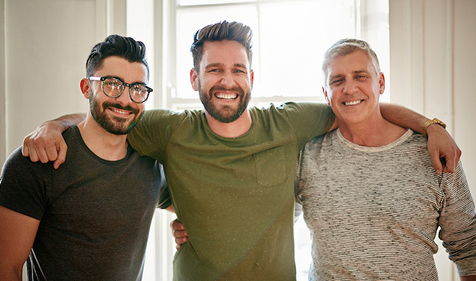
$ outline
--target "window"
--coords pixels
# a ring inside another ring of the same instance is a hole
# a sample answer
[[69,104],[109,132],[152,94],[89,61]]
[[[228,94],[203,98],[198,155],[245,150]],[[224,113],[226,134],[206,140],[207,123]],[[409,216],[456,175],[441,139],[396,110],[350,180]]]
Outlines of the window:
[[[372,19],[378,10],[374,4],[368,14],[362,12],[362,1],[350,0],[256,0],[252,1],[236,0],[219,1],[215,0],[178,0],[176,5],[170,5],[170,42],[174,42],[176,46],[171,46],[170,75],[168,80],[167,107],[178,110],[191,107],[202,108],[197,95],[190,86],[188,73],[193,66],[189,50],[194,33],[203,26],[223,20],[243,22],[251,27],[254,33],[253,48],[253,68],[255,72],[255,81],[250,104],[258,106],[268,106],[270,102],[279,103],[291,100],[324,102],[321,86],[322,77],[321,70],[322,55],[331,44],[344,37],[354,37],[361,38],[366,35],[378,34],[379,49],[374,46],[379,54],[388,54],[388,4],[382,8],[383,12],[377,13],[383,24]],[[381,33],[382,26],[387,35],[384,40],[387,50],[383,52],[379,51],[382,38]],[[387,1],[378,1],[379,5]],[[363,26],[370,27],[364,31]]]
[[[381,101],[389,101],[389,48],[388,1],[376,0],[184,0],[166,0],[160,1],[140,0],[140,10],[136,1],[128,5],[128,13],[141,13],[143,19],[133,28],[134,20],[128,21],[128,36],[140,35],[137,39],[144,41],[148,48],[148,57],[151,64],[151,85],[155,90],[153,100],[149,105],[177,110],[202,108],[198,95],[190,86],[189,73],[192,66],[192,59],[189,49],[195,32],[203,26],[224,20],[242,22],[250,26],[254,32],[253,43],[253,68],[255,72],[254,88],[252,92],[251,106],[266,107],[271,103],[280,104],[286,101],[306,101],[323,102],[321,65],[323,53],[337,40],[346,37],[362,38],[370,43],[379,56],[382,71],[386,74],[386,93],[381,97]],[[147,258],[143,280],[172,280],[171,268],[175,246],[170,234],[169,223],[174,217],[159,210],[152,224]],[[307,273],[311,259],[309,241],[309,233],[301,217],[295,226],[296,248],[296,262],[298,273],[298,280],[307,280]],[[131,15],[130,19],[137,18]]]

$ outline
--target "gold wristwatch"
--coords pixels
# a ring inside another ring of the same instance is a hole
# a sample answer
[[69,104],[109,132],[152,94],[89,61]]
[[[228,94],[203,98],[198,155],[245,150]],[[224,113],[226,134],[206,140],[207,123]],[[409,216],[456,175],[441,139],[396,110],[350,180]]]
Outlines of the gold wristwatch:
[[425,138],[428,138],[427,133],[427,128],[432,124],[438,124],[444,128],[446,128],[446,124],[440,120],[436,118],[433,119],[428,121],[423,125],[423,128],[422,133]]

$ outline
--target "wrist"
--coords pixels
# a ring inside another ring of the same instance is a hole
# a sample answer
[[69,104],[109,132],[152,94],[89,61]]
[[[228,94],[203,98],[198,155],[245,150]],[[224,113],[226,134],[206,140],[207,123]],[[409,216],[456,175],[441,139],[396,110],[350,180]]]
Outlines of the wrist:
[[[432,131],[431,130],[436,128],[439,129],[443,128],[444,129],[446,128],[446,124],[440,120],[436,118],[433,119],[428,121],[424,124],[422,129],[422,133],[425,138],[428,138],[428,131]],[[438,126],[430,126],[432,125],[440,125]]]
[[65,131],[68,127],[60,121],[58,120],[49,120],[51,121],[44,122],[40,127],[46,128],[46,129],[51,131],[51,130],[59,132],[60,134]]

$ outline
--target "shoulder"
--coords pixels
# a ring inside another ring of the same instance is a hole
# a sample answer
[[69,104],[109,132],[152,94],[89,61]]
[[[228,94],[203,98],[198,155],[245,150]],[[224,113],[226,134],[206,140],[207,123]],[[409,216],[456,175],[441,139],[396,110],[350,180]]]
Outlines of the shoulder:
[[22,149],[22,147],[18,147],[20,148],[15,149],[7,158],[4,164],[4,166],[2,174],[5,173],[5,169],[10,169],[23,164],[26,163],[26,157],[23,156],[21,151]]
[[177,111],[162,109],[151,109],[153,110],[149,110],[145,111],[143,118],[144,121],[155,121],[159,122],[161,120],[181,120],[187,118],[191,118],[198,117],[203,114],[203,110],[189,110]]
[[325,104],[321,103],[305,103],[287,102],[278,106],[274,104],[270,104],[270,106],[266,108],[260,108],[254,107],[250,108],[250,112],[253,116],[258,117],[265,118],[281,118],[290,120],[290,122],[311,122],[316,120],[333,119],[333,113],[331,107]]
[[[336,129],[334,130],[322,135],[319,135],[311,139],[306,145],[303,150],[306,154],[326,147],[326,151],[329,152],[334,150],[339,149],[341,143],[339,139],[338,130]],[[340,145],[335,145],[337,140],[337,143]]]
[[35,163],[31,161],[29,157],[24,157],[22,154],[22,147],[20,147],[11,153],[5,162],[2,172],[2,178],[7,175],[9,176],[20,177],[26,173],[30,172],[33,170],[44,170],[53,169],[51,163],[44,164],[40,163]]
[[332,112],[331,107],[326,104],[322,103],[303,102],[297,103],[299,102],[286,102],[278,106],[272,103],[270,105],[268,108],[254,108],[255,111],[260,112],[289,112],[306,113],[319,112],[323,111]]

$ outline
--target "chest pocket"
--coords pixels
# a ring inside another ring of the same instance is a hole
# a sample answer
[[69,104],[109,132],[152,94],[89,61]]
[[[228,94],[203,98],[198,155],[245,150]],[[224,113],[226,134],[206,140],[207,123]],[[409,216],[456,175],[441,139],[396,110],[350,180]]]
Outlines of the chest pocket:
[[276,147],[253,155],[254,157],[255,166],[257,179],[257,183],[263,186],[274,186],[283,183],[286,179],[287,174],[286,171],[286,162],[290,160],[285,158],[284,147]]

